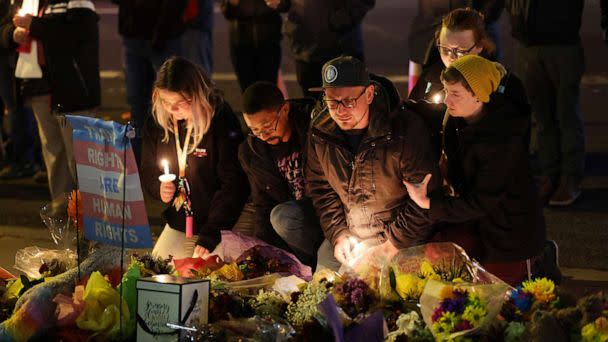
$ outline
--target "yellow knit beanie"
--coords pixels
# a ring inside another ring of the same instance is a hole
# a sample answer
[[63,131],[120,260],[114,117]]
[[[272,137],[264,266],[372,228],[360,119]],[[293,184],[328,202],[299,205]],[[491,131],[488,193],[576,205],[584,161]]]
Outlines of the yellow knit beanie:
[[499,63],[490,61],[482,57],[475,55],[466,55],[458,59],[451,64],[449,68],[454,68],[459,71],[466,80],[472,90],[479,100],[484,103],[489,102],[490,96],[498,87],[502,78],[506,73],[505,68]]

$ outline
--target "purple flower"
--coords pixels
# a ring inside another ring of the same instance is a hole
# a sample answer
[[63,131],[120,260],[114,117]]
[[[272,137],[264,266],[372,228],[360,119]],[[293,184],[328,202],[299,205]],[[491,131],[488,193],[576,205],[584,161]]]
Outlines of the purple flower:
[[466,297],[460,296],[456,296],[453,298],[445,298],[440,304],[440,308],[445,312],[451,312],[457,314],[462,314],[464,311],[466,301]]

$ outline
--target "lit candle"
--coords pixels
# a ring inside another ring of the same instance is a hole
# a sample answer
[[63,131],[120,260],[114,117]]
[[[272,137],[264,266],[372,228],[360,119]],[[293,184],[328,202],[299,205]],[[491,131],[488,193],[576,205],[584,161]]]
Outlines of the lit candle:
[[442,99],[442,97],[440,93],[436,93],[433,97],[433,102],[437,104],[441,103]]
[[168,161],[165,159],[164,158],[161,162],[162,165],[165,173],[159,176],[159,181],[164,182],[171,182],[175,180],[177,175],[169,173],[169,168]]
[[366,247],[364,242],[360,242],[355,238],[350,236],[349,240],[351,245],[351,253],[354,257],[350,260],[348,261],[348,265],[351,267],[355,265],[355,264],[361,257]]
[[165,159],[164,158],[161,162],[162,165],[164,169],[164,173],[165,175],[169,175],[169,168],[168,161]]

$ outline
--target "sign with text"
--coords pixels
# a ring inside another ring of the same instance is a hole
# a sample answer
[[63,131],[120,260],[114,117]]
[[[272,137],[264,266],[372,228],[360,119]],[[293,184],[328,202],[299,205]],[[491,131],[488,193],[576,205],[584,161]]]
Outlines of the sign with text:
[[73,129],[73,138],[74,154],[82,203],[85,238],[112,245],[120,246],[124,237],[124,246],[128,248],[147,248],[152,247],[152,242],[137,166],[130,142],[125,136],[126,126],[114,122],[85,117],[68,115],[66,117]]

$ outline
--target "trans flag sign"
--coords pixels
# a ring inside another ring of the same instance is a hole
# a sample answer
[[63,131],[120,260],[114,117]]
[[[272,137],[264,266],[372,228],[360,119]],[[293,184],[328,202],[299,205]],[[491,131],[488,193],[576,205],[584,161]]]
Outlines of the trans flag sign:
[[[82,201],[84,234],[86,239],[117,246],[121,246],[124,238],[124,248],[152,248],[152,241],[137,166],[129,139],[125,137],[126,126],[114,122],[85,117],[68,115],[66,117],[73,129],[73,142],[78,181]],[[124,223],[124,232],[122,228]]]

